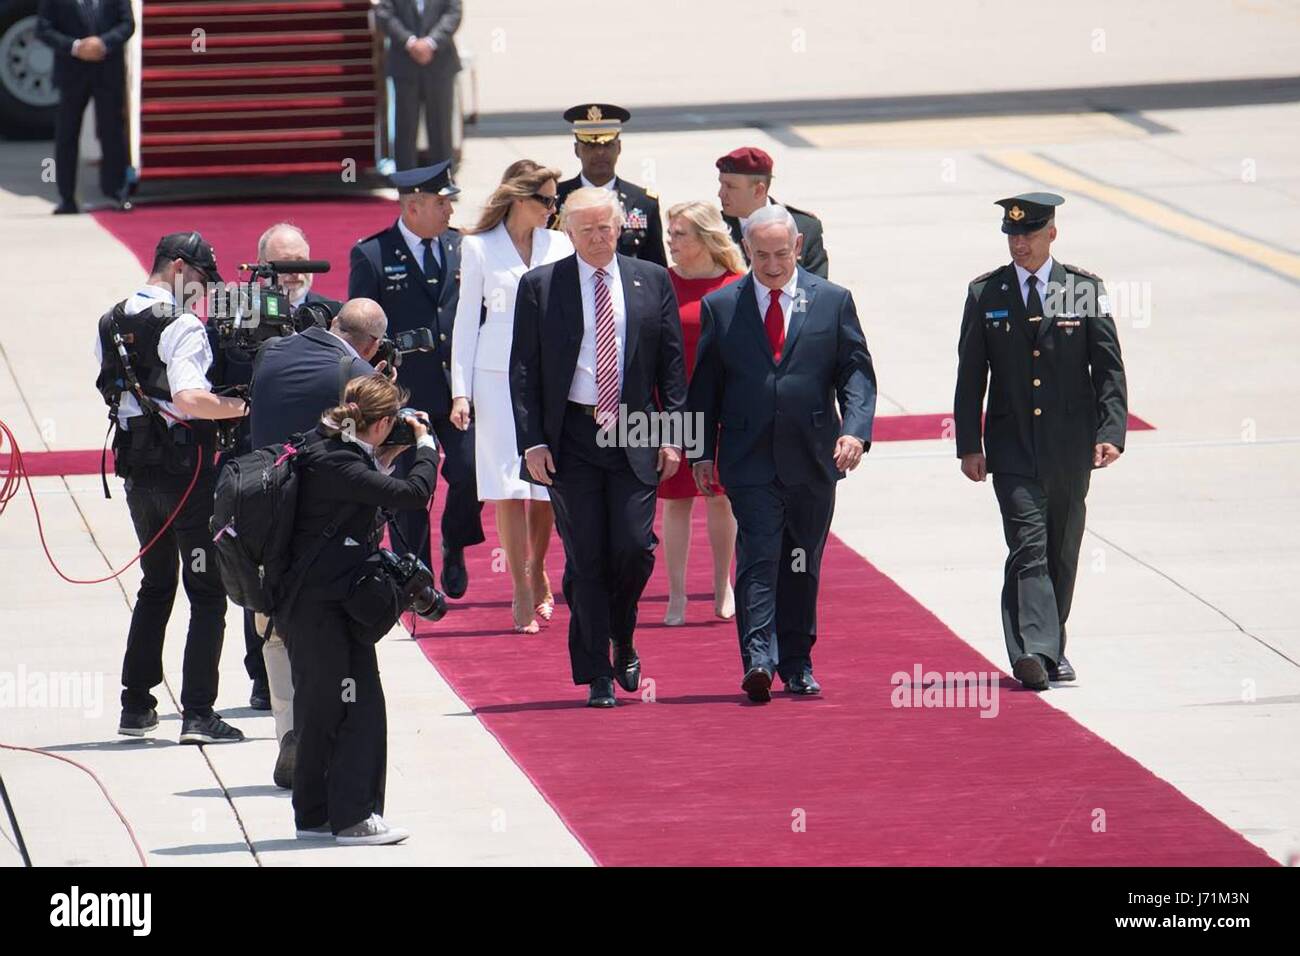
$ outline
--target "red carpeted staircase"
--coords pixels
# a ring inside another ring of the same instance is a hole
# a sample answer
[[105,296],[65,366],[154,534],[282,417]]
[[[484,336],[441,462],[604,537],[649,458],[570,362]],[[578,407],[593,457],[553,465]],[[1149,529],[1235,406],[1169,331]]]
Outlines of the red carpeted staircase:
[[140,103],[140,179],[341,173],[345,159],[354,160],[357,174],[375,165],[379,71],[366,0],[144,0],[142,18],[142,77]]

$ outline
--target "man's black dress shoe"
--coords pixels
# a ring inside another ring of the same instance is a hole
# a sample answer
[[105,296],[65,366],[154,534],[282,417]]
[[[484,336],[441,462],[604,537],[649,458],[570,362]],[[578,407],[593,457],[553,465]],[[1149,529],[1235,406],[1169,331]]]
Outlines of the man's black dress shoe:
[[81,211],[74,201],[64,201],[54,208],[53,215],[64,215],[77,214]]
[[768,702],[771,698],[770,690],[772,682],[772,674],[763,667],[752,667],[745,675],[741,686],[752,702]]
[[613,682],[610,678],[597,678],[591,682],[589,690],[588,707],[611,708],[616,706],[616,701]]
[[636,693],[640,688],[641,666],[635,647],[629,644],[625,647],[616,645],[614,665],[615,677],[621,687],[631,693]]
[[250,696],[249,705],[251,709],[259,711],[270,711],[272,708],[269,693],[269,688],[267,683],[258,681],[254,681]]
[[816,695],[821,692],[821,688],[810,670],[805,670],[785,681],[785,690],[790,694],[809,696]]
[[468,583],[468,573],[465,565],[463,549],[459,548],[449,548],[443,544],[442,549],[443,564],[441,580],[443,590],[448,597],[455,599],[462,598],[467,591]]
[[1076,673],[1069,661],[1063,655],[1060,660],[1059,664],[1053,664],[1049,660],[1046,666],[1047,674],[1050,681],[1067,682],[1076,680]]
[[1049,689],[1048,676],[1043,657],[1035,654],[1029,654],[1016,661],[1013,666],[1013,676],[1026,687],[1033,690],[1044,690]]

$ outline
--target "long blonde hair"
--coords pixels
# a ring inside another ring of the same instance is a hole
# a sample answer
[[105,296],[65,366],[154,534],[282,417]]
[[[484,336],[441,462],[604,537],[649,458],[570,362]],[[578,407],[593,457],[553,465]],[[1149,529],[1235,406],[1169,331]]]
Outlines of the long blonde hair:
[[490,196],[476,225],[463,233],[467,235],[479,234],[489,231],[504,221],[514,201],[535,195],[548,180],[560,181],[561,172],[557,169],[543,166],[531,160],[523,159],[514,162],[505,170],[500,184]]
[[666,212],[670,229],[673,219],[681,218],[690,223],[696,235],[705,246],[714,264],[730,273],[744,273],[747,268],[741,251],[732,238],[729,230],[719,210],[710,203],[703,201],[690,201],[675,204]]

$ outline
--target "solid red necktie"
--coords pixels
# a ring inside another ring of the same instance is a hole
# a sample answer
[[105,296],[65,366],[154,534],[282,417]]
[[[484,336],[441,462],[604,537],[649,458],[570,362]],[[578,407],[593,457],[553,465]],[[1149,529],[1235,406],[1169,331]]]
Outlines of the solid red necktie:
[[765,317],[765,328],[775,361],[779,363],[781,359],[785,336],[785,328],[784,315],[780,300],[781,290],[770,290],[770,300]]

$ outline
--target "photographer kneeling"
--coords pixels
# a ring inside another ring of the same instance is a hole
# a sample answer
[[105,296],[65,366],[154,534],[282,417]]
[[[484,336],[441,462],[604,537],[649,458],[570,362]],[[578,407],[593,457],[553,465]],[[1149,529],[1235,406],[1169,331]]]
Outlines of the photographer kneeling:
[[[293,557],[307,562],[297,595],[277,623],[290,649],[297,748],[292,800],[299,837],[334,837],[342,845],[392,844],[407,838],[408,831],[388,826],[382,819],[386,768],[386,712],[374,645],[406,608],[387,572],[375,576],[391,583],[386,610],[373,616],[358,613],[358,600],[374,594],[358,586],[379,561],[382,525],[378,509],[426,509],[435,485],[438,454],[425,421],[401,409],[408,394],[381,375],[349,380],[342,403],[325,413],[317,430],[322,440],[311,442],[303,452],[293,543]],[[417,451],[406,479],[390,478],[393,460],[410,445],[384,445],[400,414],[412,430]]]

